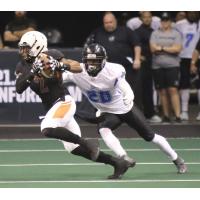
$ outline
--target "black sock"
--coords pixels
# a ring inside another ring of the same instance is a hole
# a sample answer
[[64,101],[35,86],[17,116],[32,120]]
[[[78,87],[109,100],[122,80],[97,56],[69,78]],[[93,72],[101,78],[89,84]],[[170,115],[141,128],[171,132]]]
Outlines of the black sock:
[[[111,155],[105,153],[101,151],[100,151],[99,155],[96,161],[97,162],[107,164],[114,166],[115,166],[116,162],[118,159],[114,157]],[[90,160],[91,160],[90,155],[85,149],[84,147],[80,146],[79,146],[71,152],[72,154],[76,155],[81,156]]]

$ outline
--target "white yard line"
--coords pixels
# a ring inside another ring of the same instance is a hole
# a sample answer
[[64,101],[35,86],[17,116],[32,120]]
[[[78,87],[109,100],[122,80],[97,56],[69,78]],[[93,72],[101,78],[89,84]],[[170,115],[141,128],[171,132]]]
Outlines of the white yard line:
[[[23,164],[0,164],[0,167],[26,167],[43,166],[100,166],[105,164],[99,163],[25,163]],[[137,165],[170,165],[173,163],[169,162],[139,162],[141,163],[137,163]],[[185,164],[190,165],[200,165],[200,162],[188,162]]]
[[[20,139],[0,139],[0,142],[14,141],[18,142],[16,141],[57,141],[56,139],[44,138],[22,138]],[[200,140],[200,137],[179,137],[177,138],[166,138],[169,140],[178,140],[182,139],[180,140],[185,139]],[[141,138],[118,138],[121,140],[140,140],[145,141]],[[99,138],[97,139],[101,140],[103,139]]]
[[38,183],[158,183],[175,182],[200,182],[200,179],[189,179],[179,180],[175,179],[169,180],[171,179],[165,180],[161,180],[157,179],[159,180],[49,180],[51,181],[43,180],[33,181],[29,180],[25,181],[16,181],[12,180],[8,181],[0,181],[0,184],[17,184]]
[[[15,149],[11,150],[10,149],[6,150],[0,150],[0,153],[21,153],[42,152],[66,152],[66,150],[64,149]],[[143,152],[148,151],[146,152],[156,151],[160,151],[160,149],[125,149],[126,151],[133,152]],[[190,148],[186,149],[175,149],[173,150],[180,151],[200,151],[200,148]],[[109,152],[112,150],[108,149],[100,149],[103,151]]]

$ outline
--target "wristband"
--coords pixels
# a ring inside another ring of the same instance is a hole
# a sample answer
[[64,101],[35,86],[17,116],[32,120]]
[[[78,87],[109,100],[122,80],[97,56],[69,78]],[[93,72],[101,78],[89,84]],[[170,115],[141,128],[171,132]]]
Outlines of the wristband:
[[71,67],[69,64],[65,64],[62,62],[60,62],[61,69],[64,70],[70,71]]
[[70,71],[71,67],[69,64],[63,64],[64,69],[68,71]]

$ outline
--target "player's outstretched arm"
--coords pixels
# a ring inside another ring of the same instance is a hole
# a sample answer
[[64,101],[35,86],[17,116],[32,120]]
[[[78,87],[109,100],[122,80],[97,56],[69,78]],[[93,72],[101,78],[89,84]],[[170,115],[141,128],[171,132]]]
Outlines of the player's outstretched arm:
[[74,60],[68,59],[63,58],[61,61],[63,64],[69,66],[68,72],[69,71],[74,73],[78,73],[82,72],[82,66],[81,68],[80,63]]

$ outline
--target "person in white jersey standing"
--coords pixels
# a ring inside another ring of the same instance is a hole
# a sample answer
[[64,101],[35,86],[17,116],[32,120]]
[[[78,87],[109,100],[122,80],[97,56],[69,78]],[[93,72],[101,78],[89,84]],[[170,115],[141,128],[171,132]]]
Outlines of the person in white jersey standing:
[[164,137],[155,133],[155,132],[148,124],[142,113],[133,103],[134,93],[125,78],[125,70],[123,66],[119,64],[111,63],[106,61],[106,51],[104,47],[96,43],[95,43],[88,46],[83,49],[83,63],[81,63],[83,71],[81,73],[73,74],[69,72],[63,73],[63,82],[72,81],[77,85],[92,104],[92,105],[98,109],[101,119],[98,125],[98,130],[106,145],[118,155],[123,154],[124,149],[121,146],[118,139],[113,135],[112,131],[124,123],[128,124],[131,128],[135,129],[137,132],[145,141],[152,142],[171,159],[178,169],[178,173],[186,173],[187,167],[182,158],[178,156]]
[[[180,54],[181,59],[180,68],[180,85],[181,105],[181,111],[182,111],[180,116],[182,120],[187,120],[189,119],[188,112],[188,106],[190,94],[189,88],[190,90],[190,79],[191,77],[190,66],[192,55],[192,53],[194,50],[198,41],[200,34],[200,33],[199,12],[191,11],[187,12],[186,13],[186,19],[177,22],[175,27],[182,35],[183,39],[182,46],[182,50]],[[200,103],[200,89],[198,89],[198,100]],[[200,120],[200,115],[196,118]]]

